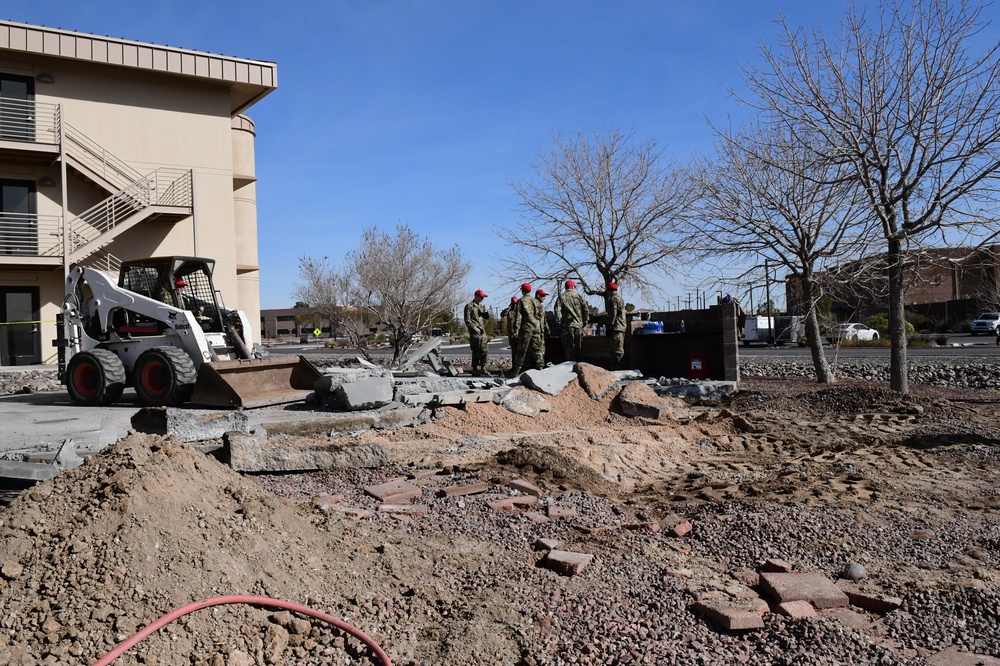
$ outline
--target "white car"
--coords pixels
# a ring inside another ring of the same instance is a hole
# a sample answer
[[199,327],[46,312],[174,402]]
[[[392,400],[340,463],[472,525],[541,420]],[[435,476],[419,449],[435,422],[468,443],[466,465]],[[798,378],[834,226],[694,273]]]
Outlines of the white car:
[[827,340],[831,345],[841,341],[873,341],[879,339],[879,335],[877,330],[861,323],[839,323],[827,332]]
[[984,312],[977,317],[970,325],[970,332],[973,337],[981,333],[992,335],[1000,335],[1000,313],[996,312]]

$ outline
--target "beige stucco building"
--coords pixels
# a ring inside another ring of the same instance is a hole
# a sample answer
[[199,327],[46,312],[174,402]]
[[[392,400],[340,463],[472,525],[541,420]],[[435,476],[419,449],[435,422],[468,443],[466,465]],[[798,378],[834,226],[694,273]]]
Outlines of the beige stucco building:
[[216,259],[215,285],[222,293],[227,307],[244,310],[252,323],[260,320],[253,121],[242,113],[277,86],[276,64],[10,22],[0,20],[0,366],[55,362],[56,317],[62,305],[66,272],[75,263],[107,269],[115,277],[120,261],[153,256],[198,255]]

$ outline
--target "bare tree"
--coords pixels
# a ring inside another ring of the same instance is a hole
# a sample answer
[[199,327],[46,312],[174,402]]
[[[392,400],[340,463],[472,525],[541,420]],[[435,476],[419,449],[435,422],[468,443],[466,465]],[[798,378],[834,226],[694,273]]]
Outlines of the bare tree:
[[343,312],[342,287],[338,284],[339,276],[335,267],[330,265],[327,256],[317,260],[303,255],[299,260],[299,281],[293,286],[292,297],[330,322],[331,336],[336,338]]
[[872,21],[853,6],[847,13],[840,32],[828,37],[819,27],[809,33],[793,30],[782,20],[783,36],[777,47],[762,46],[763,64],[744,68],[744,78],[750,92],[747,103],[781,117],[785,123],[809,136],[820,135],[822,143],[811,142],[818,160],[844,164],[853,168],[852,178],[866,197],[871,216],[878,221],[888,269],[891,389],[908,393],[904,307],[905,254],[934,239],[959,245],[970,237],[987,238],[996,232],[996,183],[1000,168],[1000,61],[995,40],[983,54],[970,53],[971,39],[982,36],[981,5],[959,0],[890,0],[873,12]]
[[398,363],[410,346],[412,336],[428,327],[439,316],[453,311],[462,299],[466,281],[472,264],[464,260],[457,246],[446,250],[438,250],[427,238],[421,238],[406,225],[398,225],[394,236],[373,227],[364,231],[360,247],[348,254],[342,272],[347,301],[361,319],[388,332],[393,346],[393,364]]
[[554,135],[552,148],[531,164],[535,174],[532,180],[511,183],[521,202],[522,222],[512,227],[499,229],[499,234],[515,254],[501,258],[506,275],[516,282],[526,278],[557,281],[571,277],[580,283],[581,290],[590,295],[604,295],[606,282],[628,282],[642,292],[648,292],[648,274],[666,271],[668,261],[679,251],[680,231],[678,220],[692,200],[692,188],[686,178],[686,171],[665,160],[653,140],[634,142],[634,133],[612,130],[590,138],[581,133],[571,138]]
[[703,261],[727,260],[739,265],[761,259],[786,269],[800,290],[800,298],[806,309],[806,334],[818,382],[833,383],[834,376],[823,350],[817,305],[823,293],[817,269],[837,257],[859,255],[865,238],[864,213],[857,191],[844,177],[845,165],[818,161],[801,136],[795,136],[780,124],[757,120],[738,131],[716,130],[718,138],[713,160],[701,160],[695,164],[692,178],[700,184],[701,193],[695,235]]

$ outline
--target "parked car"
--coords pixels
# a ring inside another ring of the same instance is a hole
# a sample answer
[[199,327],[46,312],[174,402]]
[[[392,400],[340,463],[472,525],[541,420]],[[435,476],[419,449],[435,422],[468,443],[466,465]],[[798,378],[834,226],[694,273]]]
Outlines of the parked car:
[[971,335],[975,336],[981,333],[992,335],[1000,335],[1000,313],[996,312],[984,312],[977,317],[970,325],[970,331]]
[[827,340],[831,345],[841,341],[871,341],[879,339],[879,334],[877,330],[861,323],[844,323],[836,325],[827,332]]

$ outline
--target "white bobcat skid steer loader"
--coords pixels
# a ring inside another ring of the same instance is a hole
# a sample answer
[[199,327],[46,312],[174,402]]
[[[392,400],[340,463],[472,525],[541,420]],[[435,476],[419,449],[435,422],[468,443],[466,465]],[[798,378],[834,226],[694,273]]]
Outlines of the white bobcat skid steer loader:
[[194,257],[166,257],[123,262],[118,286],[104,271],[74,266],[68,277],[63,313],[65,345],[72,355],[61,378],[74,402],[85,405],[115,403],[127,386],[133,386],[141,402],[150,405],[176,405],[186,402],[222,407],[253,407],[303,399],[321,373],[303,357],[255,358],[251,327],[243,311],[225,310],[212,282],[213,260]]

